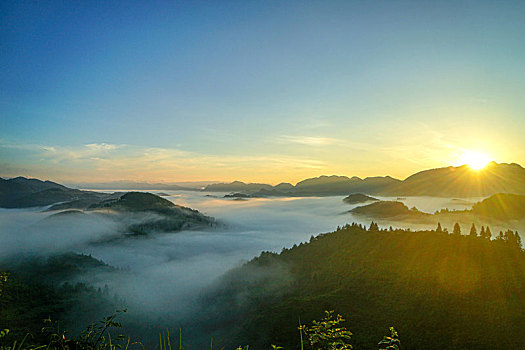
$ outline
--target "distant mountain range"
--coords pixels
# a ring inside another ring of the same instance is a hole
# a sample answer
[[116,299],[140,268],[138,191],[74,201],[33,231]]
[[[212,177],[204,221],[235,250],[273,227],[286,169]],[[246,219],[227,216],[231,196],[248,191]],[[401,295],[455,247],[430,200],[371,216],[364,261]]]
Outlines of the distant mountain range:
[[[275,186],[269,184],[240,182],[208,184],[203,191],[216,192],[232,192],[245,194],[252,197],[293,196],[316,196],[347,195],[355,193],[385,196],[426,196],[449,197],[485,197],[498,193],[525,194],[525,169],[517,164],[498,163],[492,162],[483,169],[478,171],[466,166],[437,168],[419,172],[403,180],[396,179],[389,176],[362,178],[331,175],[311,178],[298,182],[295,186],[289,183],[281,183]],[[68,203],[64,209],[72,207],[70,202],[75,202],[75,208],[86,208],[95,203],[108,198],[109,194],[74,189],[49,181],[19,177],[10,179],[0,179],[0,207],[15,208],[52,205],[59,202]],[[147,190],[188,190],[189,188],[175,185],[123,182],[119,184]],[[112,186],[119,183],[107,183]]]
[[23,177],[18,177],[6,180],[0,178],[0,207],[7,208],[19,208],[41,206],[45,206],[60,202],[67,202],[76,201],[83,203],[92,204],[105,198],[109,195],[106,194],[69,188],[51,181],[43,181],[36,179],[30,179]]
[[419,196],[462,197],[476,197],[487,196],[498,193],[508,193],[525,194],[525,169],[519,165],[514,163],[511,164],[490,162],[483,170],[472,170],[469,166],[465,165],[457,167],[449,167],[427,170],[419,172],[411,176],[394,186],[388,188],[382,193],[390,195]]
[[288,183],[282,183],[276,186],[272,186],[268,184],[236,182],[207,185],[204,191],[214,191],[233,192],[249,194],[253,197],[276,196],[317,196],[346,195],[354,193],[362,193],[372,195],[395,196],[426,196],[449,197],[484,197],[499,193],[508,193],[525,194],[525,169],[517,164],[498,163],[492,162],[485,168],[481,170],[474,170],[466,165],[455,167],[453,166],[422,171],[410,176],[404,180],[399,180],[389,176],[381,177],[369,177],[365,178],[340,176],[323,176],[302,180],[294,186]]

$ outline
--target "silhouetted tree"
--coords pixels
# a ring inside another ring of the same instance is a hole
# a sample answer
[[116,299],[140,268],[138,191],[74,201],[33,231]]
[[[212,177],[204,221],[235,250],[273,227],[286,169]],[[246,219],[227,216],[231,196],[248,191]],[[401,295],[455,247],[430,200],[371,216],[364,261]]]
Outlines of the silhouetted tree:
[[484,238],[491,240],[490,239],[492,238],[492,234],[490,230],[489,226],[487,226],[485,232]]
[[471,227],[469,235],[472,237],[476,237],[477,235],[477,231],[475,226],[474,223],[473,223]]
[[435,232],[439,234],[443,233],[443,230],[441,225],[440,222],[438,222],[437,227],[435,231]]
[[485,232],[485,228],[486,227],[482,226],[479,234],[480,237],[484,238],[486,234]]
[[378,224],[372,221],[370,225],[369,230],[371,232],[378,232],[379,230]]
[[521,248],[522,244],[522,241],[520,236],[518,232],[519,231],[515,231],[515,241],[517,246]]
[[507,229],[504,233],[504,240],[508,243],[509,243],[513,244],[515,239],[514,232],[509,229]]
[[455,223],[453,230],[453,234],[456,235],[461,235],[461,229],[459,224],[457,223]]

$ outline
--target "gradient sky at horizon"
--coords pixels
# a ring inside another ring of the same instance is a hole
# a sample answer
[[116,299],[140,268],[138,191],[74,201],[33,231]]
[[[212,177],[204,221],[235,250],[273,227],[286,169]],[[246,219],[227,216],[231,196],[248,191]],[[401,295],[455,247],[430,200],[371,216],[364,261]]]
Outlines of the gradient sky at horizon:
[[0,2],[0,176],[28,176],[68,182],[127,180],[164,182],[193,180],[295,182],[307,177],[332,174],[365,176],[386,175],[402,178],[422,169],[456,164],[467,150],[483,152],[498,162],[525,163],[525,20],[525,1],[230,1],[212,2],[152,1],[91,1],[83,3],[56,1]]

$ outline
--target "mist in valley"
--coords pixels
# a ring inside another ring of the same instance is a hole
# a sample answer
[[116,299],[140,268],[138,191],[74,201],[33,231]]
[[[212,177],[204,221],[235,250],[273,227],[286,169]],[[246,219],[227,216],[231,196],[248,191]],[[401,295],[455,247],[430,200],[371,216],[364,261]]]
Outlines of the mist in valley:
[[[356,222],[369,226],[371,219],[351,215],[348,211],[358,205],[343,204],[342,197],[251,198],[241,201],[221,198],[225,193],[212,193],[207,196],[201,192],[168,192],[169,196],[164,197],[177,204],[197,209],[203,214],[213,216],[223,224],[218,228],[205,231],[186,231],[171,233],[153,233],[145,237],[125,237],[123,221],[134,224],[145,218],[137,215],[128,215],[114,221],[111,216],[89,211],[82,214],[51,216],[53,212],[41,212],[42,209],[0,210],[0,257],[2,261],[22,260],[34,256],[48,256],[72,251],[92,256],[115,268],[111,270],[91,270],[74,276],[72,283],[83,282],[98,288],[109,289],[108,295],[118,301],[117,306],[129,309],[122,321],[133,329],[134,333],[147,337],[154,328],[153,336],[166,327],[177,328],[188,323],[197,324],[206,317],[206,308],[201,304],[208,292],[213,290],[228,271],[259,255],[263,251],[279,252],[283,249],[309,240],[312,235],[331,231],[347,223]],[[447,207],[451,209],[468,209],[478,199],[460,200],[449,198],[410,197],[398,199],[428,213]],[[433,229],[436,223],[411,223],[379,221],[381,226],[408,227],[416,229]],[[200,330],[185,328],[187,342],[200,344],[209,334],[199,334]],[[71,329],[78,330],[85,326],[88,317],[70,315]],[[254,271],[250,278],[264,277],[264,271]],[[283,267],[283,282],[287,274]]]

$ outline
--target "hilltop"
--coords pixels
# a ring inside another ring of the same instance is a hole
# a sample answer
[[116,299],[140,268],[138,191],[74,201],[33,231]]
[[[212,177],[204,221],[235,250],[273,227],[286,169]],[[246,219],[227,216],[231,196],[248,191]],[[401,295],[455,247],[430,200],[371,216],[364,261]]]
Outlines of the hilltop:
[[216,226],[215,219],[204,215],[197,210],[175,204],[164,198],[150,193],[142,192],[128,192],[116,198],[108,199],[92,205],[87,209],[90,211],[100,211],[104,213],[106,209],[111,213],[122,214],[136,213],[141,214],[153,213],[156,216],[148,216],[141,218],[139,222],[132,224],[128,229],[136,234],[145,234],[152,231],[171,232],[187,229],[207,228]]
[[254,348],[265,348],[275,344],[294,349],[298,318],[305,324],[324,310],[335,310],[347,319],[345,326],[354,333],[352,343],[356,349],[377,349],[377,340],[389,326],[396,326],[405,349],[521,349],[525,317],[522,311],[525,307],[525,254],[508,235],[492,241],[486,238],[447,234],[434,231],[380,230],[376,226],[369,230],[353,223],[328,234],[322,234],[278,254],[266,252],[225,276],[204,308],[213,308],[218,318],[227,310],[237,316],[233,319],[225,320],[225,337]]
[[348,204],[356,204],[363,203],[371,201],[379,201],[379,199],[372,197],[366,195],[361,193],[353,193],[355,194],[351,194],[343,199],[343,203],[344,202]]
[[489,217],[504,220],[522,219],[525,218],[525,196],[506,193],[499,193],[474,204],[471,211],[474,215]]
[[490,162],[484,169],[478,170],[472,170],[469,166],[465,165],[457,167],[447,167],[422,171],[410,176],[400,183],[385,190],[384,195],[423,196],[454,197],[480,197],[489,196],[498,193],[508,193],[525,194],[525,169],[519,165],[514,163],[511,164]]
[[517,164],[498,163],[492,162],[483,169],[475,171],[466,165],[455,167],[447,167],[425,170],[412,175],[403,180],[396,179],[389,176],[363,178],[332,175],[309,178],[298,182],[295,186],[288,183],[282,183],[276,186],[258,183],[245,183],[239,181],[209,185],[205,187],[204,191],[214,191],[235,192],[259,196],[320,196],[347,195],[353,193],[361,193],[371,195],[396,196],[426,196],[449,197],[484,197],[499,193],[508,193],[525,194],[525,169]]
[[50,205],[59,202],[74,201],[80,201],[90,203],[106,198],[106,194],[88,191],[83,191],[69,188],[54,182],[22,177],[17,177],[8,180],[0,178],[0,207],[9,208],[18,208],[42,206]]
[[351,214],[364,215],[376,219],[395,219],[402,221],[406,219],[425,220],[432,218],[436,221],[448,218],[457,220],[477,218],[484,221],[493,221],[508,222],[511,220],[520,220],[525,218],[525,196],[506,193],[498,193],[473,204],[472,209],[451,211],[447,209],[443,209],[433,214],[424,213],[415,208],[409,208],[401,202],[395,201],[379,201],[366,205],[357,207],[349,211]]
[[357,207],[349,211],[352,213],[360,215],[364,215],[375,218],[388,218],[392,219],[395,218],[400,220],[407,219],[411,219],[415,217],[419,218],[420,217],[430,216],[431,214],[424,213],[420,211],[415,208],[410,209],[404,204],[400,202],[394,201],[376,201],[376,202],[363,206]]

